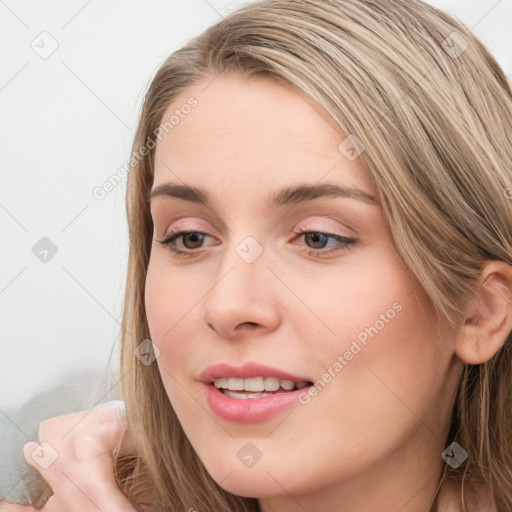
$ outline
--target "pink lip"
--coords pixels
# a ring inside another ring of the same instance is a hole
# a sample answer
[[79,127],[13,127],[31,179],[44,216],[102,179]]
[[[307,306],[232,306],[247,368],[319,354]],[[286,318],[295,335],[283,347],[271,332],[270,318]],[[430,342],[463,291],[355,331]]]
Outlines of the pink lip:
[[255,363],[249,362],[241,366],[236,367],[223,363],[214,365],[209,367],[201,373],[199,380],[205,384],[206,401],[213,412],[223,420],[249,423],[263,421],[276,414],[280,411],[297,403],[300,394],[307,391],[308,387],[287,392],[271,394],[260,398],[237,399],[225,395],[214,386],[213,379],[219,377],[247,378],[256,377],[276,377],[282,380],[290,380],[295,382],[312,381],[308,378],[296,376],[284,371]]
[[217,364],[209,367],[200,374],[199,379],[202,382],[208,384],[212,382],[214,378],[221,377],[243,378],[260,377],[276,377],[282,380],[290,380],[296,382],[307,381],[311,381],[311,379],[307,377],[301,377],[293,375],[281,370],[252,362],[248,362],[243,365],[237,367],[224,363]]
[[225,420],[237,422],[248,423],[263,421],[276,414],[283,409],[290,407],[298,403],[299,394],[306,392],[310,386],[288,392],[278,393],[259,398],[238,399],[229,397],[225,395],[218,389],[213,384],[204,384],[206,395],[206,400],[211,410],[219,417]]

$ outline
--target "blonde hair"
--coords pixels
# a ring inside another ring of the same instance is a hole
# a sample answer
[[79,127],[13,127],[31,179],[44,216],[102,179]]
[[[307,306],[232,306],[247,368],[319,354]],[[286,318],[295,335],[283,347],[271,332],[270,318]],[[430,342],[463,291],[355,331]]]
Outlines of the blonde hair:
[[[135,158],[128,177],[127,202],[130,241],[127,279],[121,337],[123,388],[134,451],[130,457],[117,457],[115,464],[119,486],[138,505],[153,503],[155,510],[190,510],[225,512],[258,510],[257,499],[234,496],[221,488],[210,476],[190,444],[167,397],[156,363],[145,367],[133,354],[137,346],[150,336],[144,306],[144,292],[153,228],[147,198],[153,179],[154,138],[164,113],[176,96],[196,84],[223,75],[259,76],[283,83],[308,96],[354,141],[374,186],[397,251],[433,304],[436,319],[457,326],[465,307],[475,292],[484,261],[497,259],[512,266],[512,90],[497,62],[464,23],[419,0],[261,0],[243,6],[173,53],[158,70],[146,94],[133,147]],[[486,484],[499,510],[512,509],[512,396],[511,351],[512,337],[510,333],[502,349],[490,361],[474,366],[462,365],[458,390],[454,390],[454,406],[450,432],[446,445],[455,440],[469,453],[465,464],[456,469],[447,468],[445,478],[452,478],[462,485]],[[143,157],[139,148],[150,147]]]

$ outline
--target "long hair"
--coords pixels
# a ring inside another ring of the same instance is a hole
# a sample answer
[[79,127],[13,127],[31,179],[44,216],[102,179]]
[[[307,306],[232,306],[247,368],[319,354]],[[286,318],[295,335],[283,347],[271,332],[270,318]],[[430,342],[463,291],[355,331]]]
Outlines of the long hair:
[[[121,374],[133,452],[129,457],[116,456],[115,466],[120,487],[141,510],[153,503],[153,510],[172,511],[191,510],[225,512],[258,510],[257,500],[227,493],[211,478],[189,442],[168,399],[156,364],[146,365],[133,355],[138,345],[150,336],[143,301],[153,230],[147,195],[153,182],[155,144],[159,134],[174,127],[162,115],[177,96],[195,84],[230,75],[266,77],[288,85],[313,100],[351,140],[372,180],[396,249],[434,307],[436,322],[457,326],[466,305],[476,291],[484,261],[497,260],[512,264],[512,90],[500,66],[480,41],[462,22],[419,0],[261,0],[244,5],[170,55],[155,74],[143,102],[128,175],[126,204],[129,229],[129,256],[121,336]],[[453,479],[464,488],[483,483],[489,490],[499,510],[512,510],[512,333],[494,358],[479,365],[461,365],[461,377],[456,394],[447,445],[455,440],[469,453],[465,464],[456,469],[446,466],[445,477]]]

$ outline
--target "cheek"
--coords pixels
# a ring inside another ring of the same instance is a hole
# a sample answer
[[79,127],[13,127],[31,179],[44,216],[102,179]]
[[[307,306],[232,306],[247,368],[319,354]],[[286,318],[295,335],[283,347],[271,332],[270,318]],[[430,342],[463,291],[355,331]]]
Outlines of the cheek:
[[[366,312],[359,317],[364,323],[347,324],[347,335],[338,345],[337,356],[342,355],[339,360],[337,383],[332,389],[331,399],[335,400],[335,392],[342,396],[344,407],[338,410],[338,419],[351,432],[358,432],[367,436],[376,436],[372,426],[378,417],[381,429],[379,436],[398,439],[403,432],[419,421],[436,432],[439,415],[428,412],[439,398],[449,357],[448,351],[438,352],[436,348],[435,332],[414,294],[398,294],[391,299],[368,304]],[[345,416],[346,410],[357,411],[356,415]],[[354,310],[352,319],[358,312]]]
[[[178,382],[182,382],[185,375],[190,372],[190,363],[199,352],[200,336],[198,335],[199,323],[194,316],[198,314],[194,308],[198,306],[202,295],[200,288],[200,279],[190,279],[190,276],[181,278],[179,273],[164,264],[160,265],[150,263],[146,279],[145,294],[145,306],[148,325],[152,342],[159,348],[160,354],[157,361],[168,395],[171,400]],[[170,376],[175,376],[176,380]]]
[[[416,287],[416,283],[394,258],[383,251],[379,255],[379,260],[375,261],[369,256],[349,260],[341,267],[309,273],[307,280],[299,273],[287,276],[287,282],[294,282],[294,293],[302,299],[303,304],[297,303],[302,319],[297,339],[312,344],[315,339],[315,353],[332,357],[350,350],[354,353],[358,351],[355,341],[363,350],[369,346],[372,340],[380,340],[376,349],[376,353],[386,340],[387,350],[395,351],[392,346],[399,346],[401,341],[400,331],[409,331],[410,326],[415,325],[424,315],[411,292]],[[330,359],[322,359],[326,368]],[[348,358],[352,358],[352,354],[347,354]]]
[[[317,367],[318,380],[318,394],[310,399],[325,407],[341,401],[344,405],[343,410],[338,409],[340,424],[354,423],[348,430],[359,430],[372,423],[376,416],[383,418],[393,427],[393,415],[401,421],[412,414],[407,406],[420,413],[426,411],[426,407],[439,390],[443,372],[449,360],[449,351],[437,352],[434,325],[431,320],[433,311],[418,284],[395,258],[386,259],[382,253],[379,262],[367,262],[359,267],[361,272],[343,271],[337,279],[318,278],[314,281],[294,280],[302,286],[293,290],[306,299],[311,310],[297,331],[299,339],[309,344],[306,351],[311,354],[311,368]],[[357,410],[359,414],[346,417],[346,410]]]
[[161,256],[150,261],[146,278],[145,291],[145,310],[153,343],[163,343],[162,350],[194,313],[193,307],[201,299],[200,288],[200,279],[190,279],[190,275],[181,274],[161,261]]
[[145,306],[148,325],[152,342],[158,346],[160,354],[156,361],[169,399],[182,424],[187,422],[187,418],[194,412],[193,404],[190,400],[190,395],[182,389],[185,380],[190,378],[190,361],[194,361],[194,354],[201,353],[199,347],[200,337],[194,333],[198,328],[197,320],[193,321],[194,313],[194,305],[197,305],[202,295],[198,279],[192,279],[184,274],[180,279],[181,274],[156,258],[150,262],[146,278],[145,293]]

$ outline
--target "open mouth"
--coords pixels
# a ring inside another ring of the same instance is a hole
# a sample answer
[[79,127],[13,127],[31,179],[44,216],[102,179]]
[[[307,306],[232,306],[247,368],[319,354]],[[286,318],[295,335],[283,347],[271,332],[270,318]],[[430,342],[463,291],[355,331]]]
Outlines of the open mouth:
[[302,389],[312,385],[313,383],[309,381],[304,381],[296,382],[288,380],[283,380],[273,377],[256,377],[247,379],[235,378],[215,378],[211,384],[226,396],[237,399],[252,399],[284,393],[288,393]]
[[[312,387],[314,383],[302,377],[293,380],[291,375],[280,375],[281,378],[273,376],[243,378],[239,377],[223,377],[207,376],[203,384],[206,389],[206,401],[213,413],[223,420],[244,423],[250,423],[264,421],[288,408],[296,406],[301,403],[301,395]],[[217,375],[229,375],[228,371],[224,372],[227,368],[222,368],[222,373],[216,371]],[[286,377],[290,380],[282,380]]]

